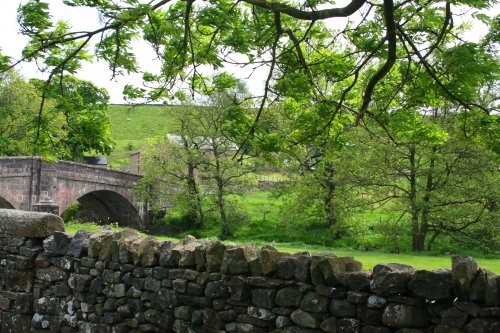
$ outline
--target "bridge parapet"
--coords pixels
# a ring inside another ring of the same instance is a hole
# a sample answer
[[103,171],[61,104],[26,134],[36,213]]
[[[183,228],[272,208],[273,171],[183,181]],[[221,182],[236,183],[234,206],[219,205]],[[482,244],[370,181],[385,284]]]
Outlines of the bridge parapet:
[[89,209],[96,210],[91,214],[100,220],[111,220],[120,222],[127,225],[143,226],[146,218],[144,204],[136,200],[133,190],[138,184],[142,176],[134,173],[110,169],[103,167],[66,161],[48,162],[39,157],[0,157],[0,208],[13,208],[30,211],[42,211],[57,214],[63,213],[70,204],[76,200],[83,200]]

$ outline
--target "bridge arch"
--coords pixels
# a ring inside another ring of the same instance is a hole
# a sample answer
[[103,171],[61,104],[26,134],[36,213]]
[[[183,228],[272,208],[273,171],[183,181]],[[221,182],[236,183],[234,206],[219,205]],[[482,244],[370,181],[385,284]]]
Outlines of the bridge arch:
[[16,208],[14,204],[14,198],[8,193],[0,189],[0,208],[9,209],[14,209]]
[[[141,224],[141,219],[139,213],[132,203],[126,197],[119,193],[109,190],[94,190],[83,194],[76,198],[80,205],[79,210],[83,219],[100,223],[112,223],[116,222],[121,226],[139,227]],[[60,214],[62,214],[69,206],[61,207]]]

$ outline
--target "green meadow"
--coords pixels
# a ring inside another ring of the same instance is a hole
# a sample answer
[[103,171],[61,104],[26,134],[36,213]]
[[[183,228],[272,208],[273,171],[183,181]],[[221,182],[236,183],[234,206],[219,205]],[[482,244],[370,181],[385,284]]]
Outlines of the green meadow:
[[[322,252],[330,252],[340,256],[353,256],[364,264],[366,270],[379,263],[397,262],[408,264],[418,269],[426,269],[449,268],[451,264],[450,255],[454,253],[474,256],[480,265],[500,274],[500,261],[497,250],[493,249],[489,255],[467,248],[450,249],[437,247],[434,252],[412,253],[409,237],[403,232],[399,234],[388,234],[384,231],[382,222],[395,219],[394,213],[386,209],[377,209],[351,212],[344,236],[339,239],[333,239],[331,230],[320,225],[288,216],[285,211],[283,199],[268,191],[259,191],[254,189],[241,195],[233,195],[232,200],[238,211],[232,220],[233,235],[220,240],[233,243],[253,243],[261,246],[267,244],[273,245],[281,251],[291,253],[306,251],[313,253]],[[167,134],[176,132],[175,126],[169,116],[170,112],[182,112],[182,108],[174,106],[140,106],[110,105],[108,111],[111,122],[113,139],[116,144],[116,148],[109,158],[110,165],[114,168],[128,170],[130,153],[143,147],[149,138],[163,137]],[[216,216],[212,218],[208,218],[203,229],[188,228],[185,232],[176,235],[156,236],[160,239],[179,239],[189,234],[201,239],[212,239],[220,237],[220,228]],[[173,209],[160,223],[184,227],[181,213]],[[69,222],[66,230],[73,233],[80,229],[98,230],[101,226],[90,223],[79,224]],[[285,177],[278,173],[263,173],[252,175],[250,181],[256,183],[258,179]]]

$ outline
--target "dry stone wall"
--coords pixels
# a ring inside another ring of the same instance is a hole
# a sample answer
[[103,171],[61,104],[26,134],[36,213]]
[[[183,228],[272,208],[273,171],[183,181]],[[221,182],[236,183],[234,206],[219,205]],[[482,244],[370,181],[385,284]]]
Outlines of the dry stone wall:
[[[292,255],[280,253],[270,246],[259,248],[253,245],[230,246],[217,242],[199,241],[189,236],[178,243],[140,236],[129,230],[118,232],[105,230],[95,233],[81,231],[74,235],[65,234],[58,223],[46,218],[39,218],[37,223],[52,223],[52,226],[38,226],[39,234],[31,230],[29,237],[4,233],[0,235],[0,332],[7,332],[236,332],[270,332],[297,333],[330,332],[395,332],[404,333],[437,332],[500,332],[500,277],[487,270],[479,268],[471,257],[452,257],[452,270],[419,271],[402,264],[377,265],[372,271],[362,271],[361,263],[350,257],[337,257],[331,254],[311,255],[302,252]],[[45,230],[55,230],[47,237]]]

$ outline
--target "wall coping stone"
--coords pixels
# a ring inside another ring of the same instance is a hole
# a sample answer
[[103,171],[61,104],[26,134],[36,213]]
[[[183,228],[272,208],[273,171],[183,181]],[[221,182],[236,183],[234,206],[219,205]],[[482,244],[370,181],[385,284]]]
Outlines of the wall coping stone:
[[53,234],[57,231],[64,231],[65,229],[63,220],[58,216],[53,214],[38,212],[32,212],[9,209],[0,209],[0,234],[6,234],[21,237],[37,238],[42,237],[47,237]]

